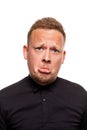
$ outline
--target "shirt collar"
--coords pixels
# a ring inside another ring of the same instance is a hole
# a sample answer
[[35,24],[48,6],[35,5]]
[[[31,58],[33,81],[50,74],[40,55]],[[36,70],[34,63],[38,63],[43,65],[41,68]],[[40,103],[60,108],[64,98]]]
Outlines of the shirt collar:
[[42,86],[38,84],[32,79],[30,75],[27,77],[29,77],[30,85],[31,88],[33,93],[36,93],[42,91],[46,91],[44,90],[48,91],[52,91],[53,87],[54,87],[57,80],[57,79],[52,83],[48,85],[44,86]]

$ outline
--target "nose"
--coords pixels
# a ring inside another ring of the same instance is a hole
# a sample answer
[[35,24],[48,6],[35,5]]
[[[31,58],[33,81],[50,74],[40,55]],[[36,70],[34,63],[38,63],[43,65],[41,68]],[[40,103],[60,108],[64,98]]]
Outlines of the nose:
[[48,63],[52,62],[51,61],[50,51],[49,50],[45,50],[45,52],[44,52],[42,61]]

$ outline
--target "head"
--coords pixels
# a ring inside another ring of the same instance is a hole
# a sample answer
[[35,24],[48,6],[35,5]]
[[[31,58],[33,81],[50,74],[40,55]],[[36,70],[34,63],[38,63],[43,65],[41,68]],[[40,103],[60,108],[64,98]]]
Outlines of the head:
[[63,64],[65,57],[64,44],[65,46],[66,35],[63,28],[62,24],[55,19],[50,17],[46,17],[48,18],[43,18],[38,20],[33,24],[28,33],[27,38],[27,45],[24,45],[23,47],[23,51],[24,57],[27,61],[29,70],[29,72],[33,80],[39,84],[44,86],[45,85],[52,83],[56,79],[61,66]]

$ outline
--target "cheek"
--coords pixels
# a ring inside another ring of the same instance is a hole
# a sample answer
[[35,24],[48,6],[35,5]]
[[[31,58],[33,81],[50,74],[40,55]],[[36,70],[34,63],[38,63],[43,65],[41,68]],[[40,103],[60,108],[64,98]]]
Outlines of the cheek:
[[54,58],[52,65],[52,68],[55,70],[59,70],[62,63],[63,62],[62,57],[56,57],[58,58]]
[[54,70],[58,70],[60,68],[61,64],[58,60],[56,63],[55,62],[53,66]]
[[53,58],[53,65],[55,66],[59,66],[57,65],[61,64],[62,60],[62,56],[58,56],[58,57]]
[[38,67],[40,63],[40,59],[38,55],[37,57],[36,55],[32,53],[32,55],[28,55],[28,61],[29,67],[33,68],[32,69],[37,67],[37,65]]
[[62,63],[63,64],[65,57],[65,53],[61,53],[58,57],[55,58],[55,63],[56,61],[55,65],[56,63],[59,67]]

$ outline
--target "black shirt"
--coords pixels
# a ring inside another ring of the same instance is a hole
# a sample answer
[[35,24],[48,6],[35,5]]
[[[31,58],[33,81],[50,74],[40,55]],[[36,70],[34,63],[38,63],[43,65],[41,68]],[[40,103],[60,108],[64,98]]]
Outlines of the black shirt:
[[32,80],[30,76],[29,76],[16,83],[7,87],[0,91],[0,130],[87,130],[87,94],[85,90],[79,85],[66,80],[61,78],[57,78],[55,82],[49,85],[45,86],[44,87],[37,84]]

